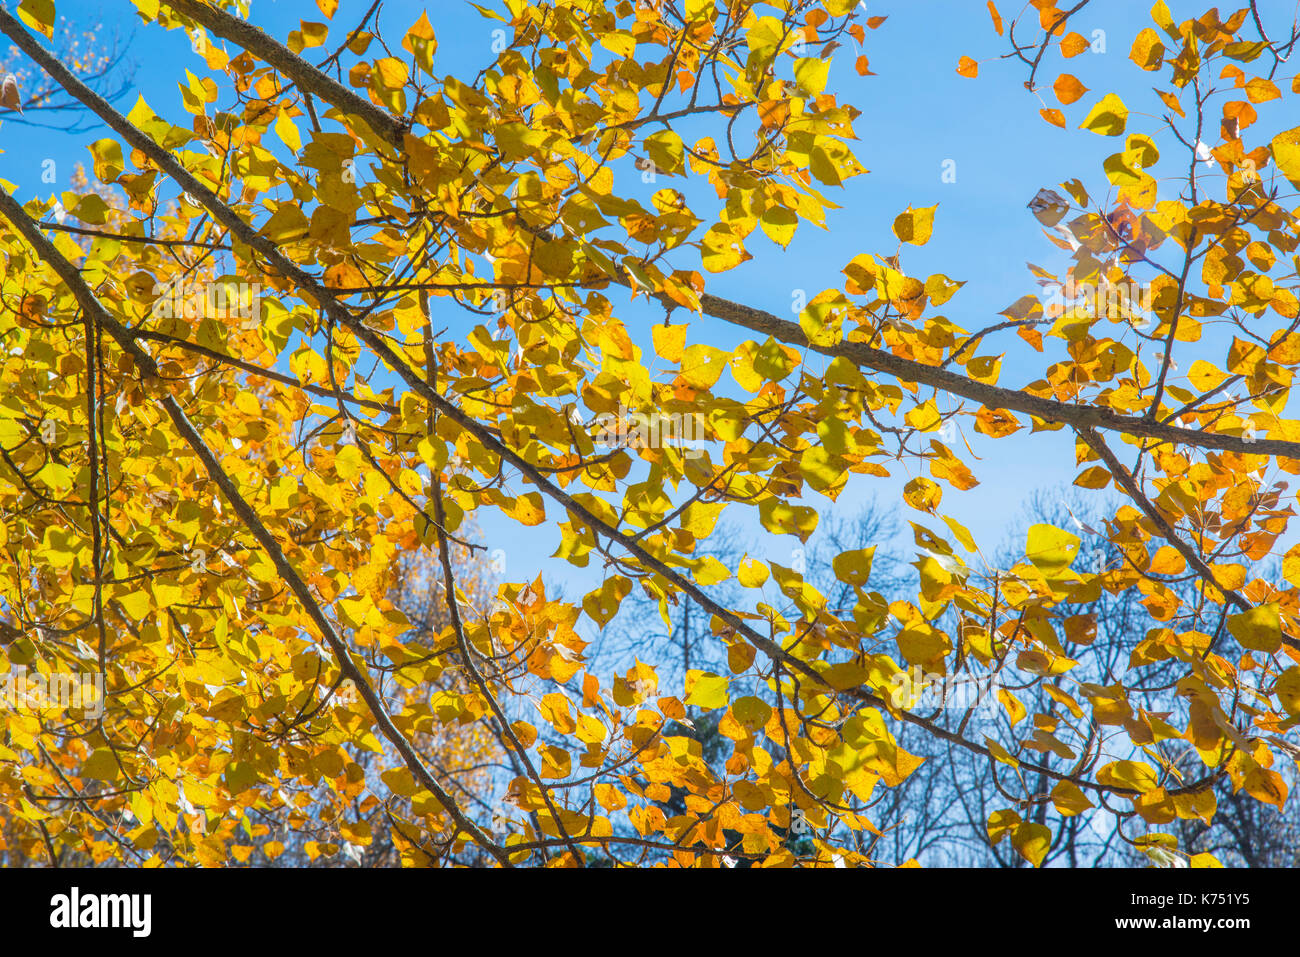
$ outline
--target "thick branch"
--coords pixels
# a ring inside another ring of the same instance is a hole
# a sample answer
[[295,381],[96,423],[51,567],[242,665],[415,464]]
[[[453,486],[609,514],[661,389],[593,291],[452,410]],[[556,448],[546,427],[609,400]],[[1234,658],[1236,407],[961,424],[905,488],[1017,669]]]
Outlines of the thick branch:
[[380,136],[400,149],[406,129],[402,121],[329,78],[323,73],[251,24],[218,8],[196,0],[167,0],[167,5],[177,12],[199,23],[213,33],[238,45],[292,79],[301,90],[317,95],[336,106],[345,113],[359,117]]
[[[314,276],[283,256],[273,242],[259,233],[178,162],[174,156],[133,125],[46,52],[8,13],[0,9],[0,29],[130,144],[143,152],[214,215],[235,237],[266,258],[273,268],[296,285],[301,294],[319,302],[329,317],[350,330],[403,379],[407,386],[514,468],[577,519],[623,548],[648,570],[653,570],[768,656],[832,694],[834,690],[810,664],[791,655],[775,641],[759,633],[736,614],[713,600],[692,582],[616,527],[608,524],[549,480],[545,473],[498,439],[490,428],[462,410],[426,382],[384,338],[360,321]],[[955,380],[958,390],[986,390],[996,406],[1003,394],[1017,398],[1021,394],[977,384],[958,376],[869,349],[881,369],[915,382],[934,376]],[[862,687],[843,692],[858,703],[885,710],[939,738],[991,759],[989,749],[916,715],[891,708],[887,701]],[[767,314],[708,296],[706,311],[721,318],[760,317],[752,321],[791,326]],[[1096,791],[1128,796],[1139,794],[1137,790],[1082,780],[1078,784]],[[1054,780],[1074,780],[1070,775],[1023,761],[1020,766]],[[1020,401],[1070,409],[1077,408],[1020,396]],[[1203,785],[1193,784],[1171,794],[1198,790]],[[1292,443],[1273,443],[1295,447],[1294,454],[1300,459],[1300,447]],[[1166,429],[1169,433],[1182,434],[1184,430]],[[1096,411],[1079,406],[1080,413]]]
[[[356,665],[345,642],[328,619],[310,589],[287,558],[280,545],[247,502],[174,396],[154,396],[240,519],[258,541],[334,653],[343,674],[352,680],[373,714],[382,734],[392,743],[420,785],[431,792],[461,829],[488,850],[503,866],[510,867],[508,854],[495,844],[477,825],[463,814],[449,793],[438,784],[410,743],[395,726],[382,701],[363,672]],[[98,301],[73,264],[61,255],[12,196],[0,190],[0,212],[35,249],[41,260],[51,266],[72,292],[85,314],[111,335],[140,371],[143,383],[159,380],[157,363]],[[9,13],[0,9],[0,23],[8,26]]]
[[[783,320],[767,312],[705,293],[700,297],[703,313],[823,355],[846,358],[860,367],[894,375],[903,381],[918,383],[983,403],[991,409],[1009,409],[1077,428],[1097,428],[1191,446],[1254,455],[1277,455],[1300,460],[1300,442],[1260,439],[1250,442],[1241,437],[1173,427],[1149,420],[1120,415],[1105,407],[1070,404],[1031,395],[1022,391],[985,384],[938,367],[922,364],[861,343],[845,341],[832,345],[812,343],[798,324]],[[673,301],[661,298],[668,306]]]
[[[1079,429],[1080,438],[1104,461],[1115,480],[1155,525],[1163,538],[1177,551],[1205,583],[1224,595],[1226,601],[1244,611],[1253,608],[1252,604],[1235,590],[1226,588],[1217,582],[1213,571],[1191,546],[1180,537],[1174,527],[1143,491],[1132,474],[1122,464],[1107,445],[1092,429]],[[1289,646],[1300,651],[1300,639],[1284,634],[1281,639]]]
[[[918,363],[860,343],[844,342],[831,346],[811,343],[799,325],[754,308],[705,293],[700,299],[705,314],[832,357],[842,356],[863,367],[897,376],[901,380],[927,385],[983,403],[991,408],[1014,410],[1070,426],[1100,428],[1164,441],[1245,454],[1279,455],[1300,459],[1300,443],[1262,438],[1249,442],[1241,437],[1176,428],[1148,420],[1120,415],[1105,407],[1068,404],[1033,396],[1021,391],[988,385],[940,368]],[[345,111],[360,115],[397,145],[402,144],[402,121],[366,101],[247,22],[196,0],[174,0],[168,5],[199,22],[218,35],[230,39],[282,71],[302,87]],[[1065,17],[1085,5],[1081,3]]]

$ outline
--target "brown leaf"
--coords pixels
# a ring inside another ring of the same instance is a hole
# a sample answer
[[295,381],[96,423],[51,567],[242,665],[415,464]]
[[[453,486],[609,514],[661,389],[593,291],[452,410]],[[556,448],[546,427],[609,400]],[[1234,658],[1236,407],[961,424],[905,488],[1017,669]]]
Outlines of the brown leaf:
[[21,99],[19,93],[16,77],[12,74],[8,74],[0,87],[0,107],[22,113]]

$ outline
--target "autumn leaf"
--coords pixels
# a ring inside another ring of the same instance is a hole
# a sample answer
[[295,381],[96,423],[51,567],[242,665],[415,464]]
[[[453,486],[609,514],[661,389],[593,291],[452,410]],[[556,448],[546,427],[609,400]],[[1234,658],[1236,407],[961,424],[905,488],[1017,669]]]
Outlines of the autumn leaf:
[[1128,110],[1121,99],[1113,93],[1107,93],[1092,109],[1079,127],[1106,136],[1118,136],[1124,132],[1127,124]]
[[910,206],[907,211],[896,218],[893,225],[893,231],[900,241],[920,246],[928,242],[932,234],[934,217],[937,206],[913,210]]
[[[900,154],[939,190],[988,179],[979,163],[926,157],[936,116],[916,110],[870,63],[924,62],[934,44],[857,2],[475,5],[470,28],[437,4],[396,21],[317,0],[320,19],[281,23],[259,4],[134,0],[138,49],[164,51],[123,76],[109,37],[114,23],[83,33],[49,0],[0,7],[0,31],[20,57],[0,72],[8,156],[27,157],[36,124],[50,168],[0,191],[0,864],[99,867],[911,867],[929,863],[1237,866],[1262,845],[1290,854],[1300,546],[1293,545],[1300,423],[1288,398],[1300,366],[1292,196],[1300,185],[1300,131],[1287,128],[1300,87],[1283,69],[1289,23],[1268,5],[1176,21],[1163,1],[1103,70],[1060,71],[1107,40],[1086,13],[1040,0],[1006,18],[988,1],[995,45],[981,84],[955,84],[952,116],[997,116],[979,134],[1021,153],[932,244],[937,198],[893,178],[885,238],[854,180],[868,155]],[[1080,127],[1122,144],[1097,155],[1041,148],[1069,137],[1065,113],[1092,96]],[[21,699],[19,676],[86,677],[88,694],[40,703]],[[174,101],[109,105],[124,85],[178,85]],[[970,271],[1007,307],[992,316],[956,295]],[[989,83],[1029,89],[1040,101],[1000,101]],[[956,72],[979,78],[982,62],[961,56]],[[1246,842],[1226,818],[1256,821]]]
[[1062,73],[1056,80],[1054,86],[1054,93],[1060,102],[1067,105],[1074,103],[1089,91],[1073,75]]

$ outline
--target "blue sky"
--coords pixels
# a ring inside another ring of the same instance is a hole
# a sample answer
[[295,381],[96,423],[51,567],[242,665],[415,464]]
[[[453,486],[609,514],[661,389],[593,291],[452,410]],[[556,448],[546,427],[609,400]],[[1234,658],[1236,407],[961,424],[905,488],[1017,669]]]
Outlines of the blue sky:
[[[902,264],[909,275],[945,274],[967,284],[940,312],[972,332],[998,320],[995,314],[1023,295],[1038,292],[1025,262],[1063,272],[1066,257],[1046,240],[1026,205],[1038,190],[1078,176],[1097,198],[1108,193],[1100,163],[1123,143],[1074,128],[1103,92],[1116,91],[1134,112],[1129,128],[1155,134],[1156,124],[1141,112],[1163,110],[1149,90],[1159,75],[1141,73],[1128,59],[1129,44],[1138,30],[1151,25],[1145,2],[1096,0],[1070,27],[1105,44],[1105,52],[1087,52],[1063,64],[1053,53],[1039,76],[1042,100],[1023,88],[1028,69],[1018,62],[996,60],[1009,46],[994,34],[983,0],[883,0],[866,4],[868,14],[889,16],[881,28],[868,32],[864,49],[875,76],[858,76],[852,43],[835,54],[829,88],[861,110],[855,154],[870,173],[826,194],[843,208],[830,212],[827,231],[804,225],[787,251],[756,234],[746,243],[754,258],[731,273],[709,278],[709,291],[792,319],[792,291],[843,287],[842,267],[860,252],[891,255],[897,246],[890,224],[908,206],[939,205],[933,240],[923,248],[908,247]],[[946,487],[942,510],[967,525],[986,551],[1023,532],[1023,502],[1038,490],[1068,487],[1076,474],[1071,433],[1027,433],[994,443],[965,430],[979,459],[970,463],[981,484],[965,494]],[[142,28],[127,1],[58,0],[58,12],[80,26],[136,33],[127,56],[136,62],[135,81],[152,108],[178,124],[188,123],[177,85],[186,66],[203,76],[205,70],[181,33]],[[0,176],[18,184],[22,199],[64,188],[75,162],[89,162],[85,145],[104,134],[103,128],[73,135],[0,123]],[[416,3],[391,0],[384,5],[385,28],[402,32],[425,8],[440,40],[434,71],[471,77],[491,61],[492,30],[500,26],[461,2]],[[485,512],[480,525],[487,545],[506,550],[508,580],[530,580],[540,568],[572,598],[600,582],[599,568],[579,570],[548,557],[559,541],[551,523],[529,530]],[[874,494],[883,505],[899,502],[900,518],[923,519],[902,506],[896,491],[913,474],[928,474],[922,463],[891,463],[895,480],[855,478],[835,505],[810,491],[806,500],[824,515],[852,513]],[[1006,350],[1000,384],[1013,387],[1040,377],[1062,344],[1048,338],[1046,357],[1035,354],[1013,334],[1004,333],[982,352]],[[252,20],[277,37],[320,15],[311,0],[252,0]],[[1057,106],[1050,83],[1062,69],[1074,74],[1093,91],[1067,110],[1067,130],[1051,128],[1037,114],[1041,106]],[[690,340],[732,345],[750,336],[708,318],[692,320]],[[649,355],[649,328],[663,313],[637,304],[619,311]],[[768,537],[753,525],[754,553],[787,564],[797,539]],[[344,0],[334,22],[338,33],[368,4]],[[953,69],[962,54],[983,61],[978,79],[962,78]],[[59,165],[59,185],[41,184],[41,161],[50,157]],[[1172,2],[1175,19],[1202,14],[1202,3]],[[1185,169],[1181,157],[1156,169],[1155,175],[1181,175]],[[942,182],[945,161],[955,162],[956,182]],[[1155,137],[1163,150],[1177,145],[1166,133]],[[132,94],[117,104],[125,111],[136,101]],[[1268,106],[1260,106],[1261,121],[1270,121]],[[1004,1],[1004,17],[1017,12]]]

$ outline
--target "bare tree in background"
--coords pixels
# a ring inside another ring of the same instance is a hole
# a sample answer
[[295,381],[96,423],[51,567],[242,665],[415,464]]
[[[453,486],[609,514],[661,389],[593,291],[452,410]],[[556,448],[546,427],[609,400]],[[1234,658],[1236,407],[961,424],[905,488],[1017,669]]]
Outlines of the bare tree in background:
[[[1121,799],[1109,799],[1107,806],[1114,816],[1095,812],[1064,814],[1050,797],[1054,782],[1040,775],[1032,782],[1035,801],[1020,810],[1026,820],[1049,826],[1054,837],[1043,866],[1095,867],[1106,866],[1178,865],[1180,861],[1151,840],[1150,835],[1174,835],[1183,854],[1212,853],[1226,866],[1257,867],[1295,866],[1300,860],[1300,827],[1289,814],[1233,790],[1227,775],[1219,774],[1212,785],[1218,809],[1214,834],[1199,818],[1178,818],[1163,824],[1144,820]],[[913,858],[930,866],[1021,867],[1029,865],[1008,843],[991,844],[987,833],[990,813],[1006,806],[1009,787],[1001,783],[1017,772],[1006,765],[945,744],[941,739],[904,728],[898,742],[927,760],[901,786],[887,791],[873,812],[873,821],[887,834],[881,844],[882,860],[898,863]],[[1081,680],[1107,685],[1118,683],[1131,664],[1133,652],[1152,630],[1162,627],[1130,588],[1116,594],[1103,589],[1095,601],[1070,609],[1079,621],[1086,622],[1092,674],[1070,674]],[[994,700],[991,712],[938,711],[932,716],[979,732],[979,721],[990,721],[988,735],[997,739],[996,725],[1005,740],[1014,726],[1017,737],[1034,743],[1035,731],[1071,725],[1089,742],[1103,732],[1086,712],[1080,717],[1047,690],[1048,682],[1016,681],[1007,669],[1001,687],[1019,700],[1024,715],[1013,723],[1006,708]],[[1098,506],[1077,497],[1039,495],[1026,505],[1027,524],[1042,522],[1076,530],[1084,540],[1075,567],[1119,567],[1125,559],[1101,533]],[[1128,678],[1131,704],[1153,714],[1176,714],[1167,719],[1176,726],[1187,703],[1176,694],[1176,662],[1144,666],[1140,682]],[[1191,753],[1167,754],[1186,782],[1205,778],[1209,772]],[[1031,746],[1037,763],[1066,773],[1081,758]],[[1291,784],[1294,805],[1295,768],[1278,768]],[[1064,640],[1067,654],[1077,646]]]
[[[136,63],[127,56],[132,38],[116,28],[107,31],[101,22],[88,27],[60,17],[51,42],[52,50],[81,80],[109,102],[120,101],[135,89]],[[11,79],[16,98],[14,103],[5,102],[8,109],[0,108],[0,122],[78,133],[103,125],[84,105],[38,68],[15,45],[8,45],[0,62],[0,80],[8,86]]]

